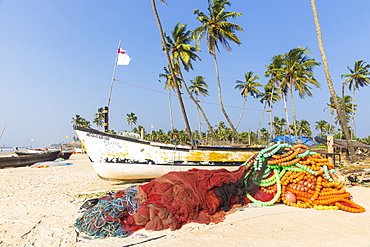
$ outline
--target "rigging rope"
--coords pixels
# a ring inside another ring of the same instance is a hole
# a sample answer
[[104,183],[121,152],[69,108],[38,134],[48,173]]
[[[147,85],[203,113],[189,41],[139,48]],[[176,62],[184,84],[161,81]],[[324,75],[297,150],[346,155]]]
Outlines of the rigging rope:
[[[141,86],[134,84],[126,82],[120,80],[114,79],[114,81],[120,82],[125,84],[140,88],[150,91],[158,93],[165,94],[167,95],[167,93],[162,91],[152,89]],[[198,101],[200,102],[213,105],[218,105],[218,103],[209,102],[200,100]],[[244,110],[261,111],[261,112],[264,111],[264,110],[248,108],[244,108]],[[242,109],[242,107],[228,105],[224,105],[224,106],[232,108],[235,108]],[[190,100],[192,99],[185,97],[181,97],[184,99]],[[176,96],[174,95],[170,95],[174,97]],[[267,110],[265,110],[265,112],[269,111]]]

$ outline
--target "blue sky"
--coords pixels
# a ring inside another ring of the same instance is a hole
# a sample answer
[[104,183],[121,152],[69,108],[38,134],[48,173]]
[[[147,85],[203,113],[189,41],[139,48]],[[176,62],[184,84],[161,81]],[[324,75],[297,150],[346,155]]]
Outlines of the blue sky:
[[[10,146],[30,146],[43,147],[65,140],[65,136],[75,136],[71,123],[73,117],[78,114],[92,122],[97,109],[107,104],[108,93],[119,40],[122,36],[122,48],[127,50],[132,59],[129,66],[117,66],[116,79],[127,83],[115,82],[113,90],[110,117],[110,127],[117,131],[130,129],[126,121],[126,114],[133,112],[138,116],[138,124],[150,129],[151,125],[155,126],[154,130],[162,129],[166,131],[170,129],[168,99],[162,83],[158,82],[159,76],[167,62],[160,45],[160,38],[149,0],[130,1],[74,0],[57,1],[43,0],[1,0],[0,5],[0,104],[1,108],[0,131],[7,125],[0,144]],[[309,48],[312,52],[310,56],[321,62],[311,8],[310,0],[262,0],[256,1],[232,0],[228,10],[244,14],[233,21],[245,30],[237,34],[243,45],[232,44],[233,53],[229,54],[222,49],[218,56],[224,103],[233,123],[237,122],[243,101],[234,81],[244,79],[244,73],[251,71],[260,76],[260,83],[264,84],[268,81],[263,75],[273,56],[285,53],[298,46]],[[353,67],[355,60],[370,62],[370,19],[368,15],[370,8],[370,0],[328,0],[317,2],[325,49],[336,92],[341,94],[341,75],[348,72],[347,66]],[[305,100],[295,97],[297,120],[304,119],[309,121],[315,135],[314,123],[322,119],[330,122],[330,112],[326,107],[330,97],[322,66],[315,68],[315,77],[322,84],[321,89],[312,89],[313,97]],[[204,76],[209,88],[210,96],[200,99],[211,103],[201,103],[213,126],[225,120],[218,105],[214,65],[203,40],[199,55],[203,61],[194,63],[195,71],[184,74],[188,82],[198,75]],[[164,30],[170,32],[177,23],[188,24],[188,29],[192,30],[199,25],[193,13],[195,8],[206,12],[207,0],[172,1],[168,0],[168,5],[157,4]],[[370,100],[367,96],[370,88],[362,88],[356,95],[357,110],[356,115],[356,135],[361,138],[370,135],[367,125],[370,118],[367,108]],[[248,99],[239,131],[256,130],[263,105],[254,99]],[[192,129],[197,129],[196,108],[190,100],[184,99]],[[175,96],[171,102],[176,116],[174,120],[175,128],[184,129],[184,124]],[[285,117],[282,101],[275,105],[274,116]],[[265,114],[261,127],[269,128],[269,116]],[[289,112],[292,113],[288,99]]]

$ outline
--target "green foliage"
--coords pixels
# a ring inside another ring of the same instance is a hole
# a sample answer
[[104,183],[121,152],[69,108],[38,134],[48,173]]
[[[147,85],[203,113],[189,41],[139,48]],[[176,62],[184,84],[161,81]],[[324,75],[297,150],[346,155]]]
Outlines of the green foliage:
[[370,136],[367,136],[367,137],[360,139],[359,142],[369,145],[370,145]]
[[98,112],[94,114],[94,118],[93,122],[97,127],[98,128],[103,126],[104,120],[104,108],[102,107],[101,106],[98,110]]
[[126,120],[129,126],[130,125],[132,129],[132,127],[133,123],[135,126],[137,122],[137,118],[138,119],[135,113],[131,112],[132,113],[125,115],[127,116]]
[[73,116],[72,119],[71,123],[74,125],[80,126],[83,127],[90,128],[91,126],[90,122],[88,121],[84,118],[79,115],[76,114],[74,118]]

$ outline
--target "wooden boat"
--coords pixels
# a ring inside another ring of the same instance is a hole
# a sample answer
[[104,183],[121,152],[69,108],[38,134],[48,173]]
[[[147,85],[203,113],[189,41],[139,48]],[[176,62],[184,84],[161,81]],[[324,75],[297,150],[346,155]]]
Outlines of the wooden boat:
[[124,180],[133,180],[152,179],[163,175],[171,171],[185,171],[193,168],[206,169],[214,169],[225,168],[229,170],[235,170],[242,164],[252,155],[262,149],[260,148],[215,147],[209,146],[199,146],[193,149],[189,146],[160,143],[126,137],[79,126],[73,126],[76,133],[86,150],[86,152],[97,174],[102,178]]
[[60,152],[61,151],[55,151],[51,152],[39,153],[24,155],[20,155],[12,157],[0,157],[0,168],[11,167],[16,167],[27,166],[32,165],[38,162],[51,161],[55,160]]
[[70,158],[70,156],[74,153],[71,151],[61,151],[58,156],[58,158],[62,158],[66,160]]
[[25,151],[15,151],[15,152],[18,156],[23,155],[31,155],[39,153],[44,153],[51,152],[60,151],[57,157],[58,158],[69,159],[72,154],[73,154],[74,150],[56,150],[58,149],[48,151],[46,150],[40,150],[28,149]]

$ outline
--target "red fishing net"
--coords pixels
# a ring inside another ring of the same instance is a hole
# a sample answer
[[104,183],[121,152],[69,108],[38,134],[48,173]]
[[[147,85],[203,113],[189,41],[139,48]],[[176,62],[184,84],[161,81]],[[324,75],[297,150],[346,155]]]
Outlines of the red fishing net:
[[247,166],[241,166],[238,170],[231,172],[225,169],[213,170],[205,170],[193,169],[186,172],[171,172],[146,184],[139,187],[139,197],[144,200],[138,211],[134,216],[136,224],[144,226],[148,230],[161,230],[170,228],[172,230],[178,229],[183,225],[190,222],[195,222],[208,224],[213,221],[218,221],[221,219],[216,215],[222,203],[227,204],[240,203],[240,199],[234,198],[240,195],[228,196],[229,202],[224,202],[220,197],[216,195],[216,188],[225,185],[235,184],[240,180],[242,185]]

